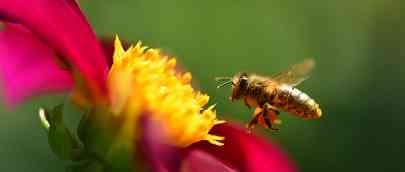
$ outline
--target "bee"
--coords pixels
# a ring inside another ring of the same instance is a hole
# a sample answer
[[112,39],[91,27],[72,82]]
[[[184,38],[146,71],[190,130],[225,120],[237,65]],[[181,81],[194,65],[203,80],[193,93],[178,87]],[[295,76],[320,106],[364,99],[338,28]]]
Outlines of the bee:
[[236,100],[243,99],[246,106],[250,108],[252,107],[256,108],[253,117],[247,125],[248,130],[250,131],[258,124],[263,127],[266,127],[272,130],[279,130],[278,128],[274,128],[272,124],[279,124],[282,122],[278,117],[281,110],[305,119],[315,119],[321,117],[322,113],[318,103],[317,103],[305,93],[294,87],[298,85],[308,78],[310,72],[314,66],[314,60],[310,59],[306,59],[301,63],[293,65],[287,69],[270,77],[266,77],[254,74],[250,74],[243,72],[239,73],[232,77],[219,77],[215,79],[218,81],[226,81],[216,87],[219,88],[228,85],[232,85],[232,94],[229,98],[232,102]]

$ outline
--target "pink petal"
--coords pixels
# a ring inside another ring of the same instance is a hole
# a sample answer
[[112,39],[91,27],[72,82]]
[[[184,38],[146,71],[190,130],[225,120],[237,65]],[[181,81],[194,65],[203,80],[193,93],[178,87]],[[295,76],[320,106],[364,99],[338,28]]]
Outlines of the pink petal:
[[57,52],[60,56],[65,58],[69,62],[81,73],[94,96],[106,95],[106,89],[105,82],[108,68],[106,60],[101,47],[98,42],[94,33],[76,4],[73,0],[32,0],[28,1],[24,0],[0,0],[0,18],[21,24],[34,33],[41,40]]
[[240,128],[227,124],[222,124],[214,127],[212,133],[216,135],[224,136],[225,138],[224,146],[220,147],[204,142],[200,142],[191,146],[189,150],[202,150],[207,152],[226,163],[241,171],[254,172],[264,172],[262,171],[271,172],[293,172],[297,171],[294,165],[282,151],[275,145],[264,139],[248,133]]
[[9,106],[13,106],[17,103],[21,102],[24,98],[46,92],[59,92],[71,89],[73,85],[73,79],[69,72],[60,68],[55,60],[55,55],[50,48],[40,42],[32,33],[20,26],[15,24],[6,24],[6,28],[0,32],[0,75],[5,93],[6,102]]

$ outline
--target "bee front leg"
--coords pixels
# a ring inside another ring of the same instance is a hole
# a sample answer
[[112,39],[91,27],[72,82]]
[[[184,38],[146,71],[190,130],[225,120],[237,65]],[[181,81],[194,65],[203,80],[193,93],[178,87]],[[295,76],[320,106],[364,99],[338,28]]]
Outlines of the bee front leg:
[[280,130],[277,128],[273,128],[272,125],[272,120],[270,118],[269,114],[271,113],[275,113],[277,116],[279,113],[280,112],[268,103],[265,103],[263,106],[263,110],[262,115],[266,125],[267,125],[268,128],[272,130],[276,131]]

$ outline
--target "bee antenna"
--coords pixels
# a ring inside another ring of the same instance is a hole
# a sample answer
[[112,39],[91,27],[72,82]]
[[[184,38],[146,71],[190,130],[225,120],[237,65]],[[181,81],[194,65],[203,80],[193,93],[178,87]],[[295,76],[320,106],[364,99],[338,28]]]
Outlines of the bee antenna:
[[218,81],[229,81],[233,78],[229,77],[216,77],[215,80]]
[[232,80],[229,79],[229,80],[217,86],[217,88],[220,88],[224,86],[229,85],[232,83]]

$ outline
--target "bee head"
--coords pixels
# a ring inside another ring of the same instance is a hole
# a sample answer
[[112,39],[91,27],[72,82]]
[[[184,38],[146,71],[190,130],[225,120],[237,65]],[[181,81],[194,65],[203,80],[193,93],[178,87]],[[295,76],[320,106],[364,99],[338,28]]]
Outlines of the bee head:
[[247,73],[243,72],[236,74],[232,79],[232,95],[230,98],[231,101],[237,100],[243,97],[245,94],[248,88],[248,81],[249,77]]
[[232,95],[230,98],[232,101],[235,100],[242,98],[248,87],[248,74],[244,72],[241,72],[232,77],[219,77],[215,79],[218,81],[226,81],[217,86],[217,88],[219,88],[228,85],[232,85]]
[[242,90],[246,90],[248,85],[248,74],[244,72],[242,72],[238,74],[233,77],[232,82],[232,83],[234,87],[238,87],[238,89]]

